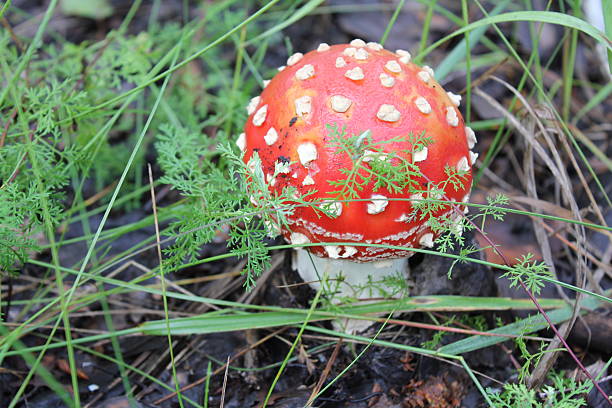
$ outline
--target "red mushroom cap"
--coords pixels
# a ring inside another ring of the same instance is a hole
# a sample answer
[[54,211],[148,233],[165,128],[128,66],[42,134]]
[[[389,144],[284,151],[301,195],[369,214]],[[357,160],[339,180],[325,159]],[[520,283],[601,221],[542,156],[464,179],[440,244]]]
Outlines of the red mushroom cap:
[[[368,145],[380,147],[375,151],[389,153],[398,164],[402,158],[417,166],[422,174],[399,193],[383,188],[375,188],[374,179],[363,186],[358,198],[372,201],[336,202],[326,208],[338,216],[332,217],[308,207],[298,207],[289,218],[290,229],[283,228],[282,233],[291,243],[342,242],[385,244],[407,247],[432,246],[437,235],[423,218],[416,216],[411,201],[393,200],[427,198],[428,182],[440,183],[448,178],[445,167],[463,171],[462,186],[456,189],[450,182],[444,186],[445,197],[453,201],[467,201],[472,181],[471,167],[476,156],[469,150],[475,142],[474,133],[465,125],[458,108],[460,97],[444,91],[434,79],[431,68],[418,66],[410,62],[410,55],[405,51],[390,52],[378,44],[354,40],[350,44],[320,45],[318,49],[303,55],[298,52],[289,58],[285,67],[267,84],[260,96],[253,98],[247,109],[249,114],[244,133],[238,141],[247,163],[256,151],[261,159],[263,173],[268,176],[270,190],[279,194],[285,186],[295,186],[300,193],[314,192],[307,200],[340,200],[348,198],[329,193],[340,189],[331,182],[347,178],[344,170],[354,167],[352,159],[330,143],[330,125],[345,129],[346,135],[359,135],[369,129]],[[361,246],[330,246],[310,246],[310,251],[319,256],[348,259],[361,262],[409,256],[411,251]],[[448,205],[435,212],[435,216],[457,217]],[[414,145],[417,135],[427,136],[429,143],[418,147]],[[368,158],[362,156],[360,163],[369,167]],[[383,159],[381,154],[374,154],[371,159]]]

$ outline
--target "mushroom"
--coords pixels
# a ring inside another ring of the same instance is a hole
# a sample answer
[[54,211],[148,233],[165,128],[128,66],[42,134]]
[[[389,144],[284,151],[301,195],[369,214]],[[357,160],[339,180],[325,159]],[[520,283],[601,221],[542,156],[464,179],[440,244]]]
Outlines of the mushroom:
[[[342,283],[336,288],[340,295],[359,298],[386,296],[392,291],[380,284],[363,292],[355,291],[372,281],[384,280],[391,275],[405,277],[408,269],[407,261],[413,247],[431,248],[439,234],[426,219],[419,216],[416,203],[428,198],[442,198],[458,202],[468,198],[472,180],[471,169],[475,139],[473,131],[465,125],[458,107],[460,97],[446,91],[435,81],[433,70],[410,62],[410,54],[404,50],[388,51],[378,44],[354,40],[350,44],[324,45],[306,54],[297,53],[289,58],[285,68],[274,76],[260,95],[251,102],[243,137],[238,141],[247,163],[257,151],[264,174],[277,174],[268,187],[271,192],[278,194],[286,187],[292,186],[310,202],[317,202],[318,209],[311,206],[297,206],[281,231],[286,240],[293,244],[322,243],[295,251],[294,263],[303,279],[317,289],[324,274],[331,279],[343,274]],[[407,173],[405,186],[399,191],[384,187],[376,188],[374,179],[360,187],[358,201],[339,193],[338,180],[346,179],[346,171],[357,163],[367,170],[388,159],[393,166],[408,162],[419,174]],[[333,144],[329,129],[342,130],[341,137],[358,136],[350,141],[358,144],[359,157],[352,158]],[[461,172],[463,184],[457,188],[448,182],[442,192],[427,189],[448,179],[448,169]],[[447,204],[432,212],[434,216],[458,219],[464,207]],[[285,165],[283,174],[277,171],[279,161]],[[379,245],[391,245],[396,248],[384,248]]]

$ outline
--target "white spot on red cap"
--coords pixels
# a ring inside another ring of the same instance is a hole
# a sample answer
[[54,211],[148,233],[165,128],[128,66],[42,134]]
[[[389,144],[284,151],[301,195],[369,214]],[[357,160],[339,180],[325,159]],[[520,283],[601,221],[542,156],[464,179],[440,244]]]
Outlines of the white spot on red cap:
[[420,245],[425,247],[430,248],[434,246],[433,239],[433,234],[431,233],[426,233],[419,239],[419,243]]
[[301,117],[309,115],[311,113],[312,105],[312,99],[310,96],[306,95],[295,99],[295,107],[296,115]]
[[364,75],[363,70],[359,67],[355,67],[355,68],[347,70],[345,74],[346,77],[350,79],[355,81],[364,79]]
[[359,48],[355,53],[354,58],[357,60],[367,60],[368,56],[369,58],[369,53],[364,49],[363,48]]
[[330,47],[327,43],[320,43],[317,49],[318,52],[322,52],[327,51],[331,48]]
[[430,67],[426,65],[424,67],[423,65],[423,70],[424,70],[429,74],[431,78],[434,78],[435,76],[434,70]]
[[263,88],[266,88],[267,86],[271,81],[272,80],[263,80]]
[[300,61],[303,57],[303,54],[298,52],[290,56],[287,61],[287,66],[291,66],[295,64]]
[[328,213],[335,217],[339,217],[342,213],[343,207],[341,202],[335,201],[331,201],[327,200],[329,201],[323,201],[320,206],[320,207]]
[[333,95],[330,99],[332,111],[333,110],[336,112],[343,113],[347,111],[353,102],[348,98],[344,96],[340,95]]
[[287,66],[281,66],[276,69],[280,72],[283,71],[286,67]]
[[423,70],[417,73],[418,78],[423,81],[423,82],[428,83],[431,78],[428,72],[427,72]]
[[357,50],[356,48],[352,47],[348,47],[343,50],[343,55],[350,57],[354,57],[355,53]]
[[373,215],[381,213],[385,210],[389,203],[387,197],[383,195],[378,194],[374,194],[371,196],[372,202],[367,203],[367,213]]
[[275,143],[278,139],[278,134],[274,127],[271,127],[264,136],[264,139],[267,145],[271,145]]
[[339,252],[341,247],[337,246],[325,245],[324,248],[329,258],[336,259],[340,258]]
[[389,60],[385,65],[385,69],[393,73],[399,73],[403,70],[402,69],[398,62],[394,60]]
[[467,157],[463,157],[457,162],[456,167],[457,171],[466,172],[470,170],[470,165],[469,165]]
[[455,94],[451,92],[447,92],[447,94],[452,103],[457,107],[459,107],[462,98],[461,95]]
[[255,96],[257,97],[252,98],[246,108],[248,114],[250,115],[255,112],[256,109],[259,104],[261,99],[260,96]]
[[303,180],[302,183],[302,185],[306,186],[310,185],[314,185],[315,183],[314,179],[309,175],[306,175]]
[[423,194],[421,193],[415,193],[411,195],[410,195],[409,199],[410,199],[412,205],[420,203],[421,200],[423,200]]
[[383,243],[391,241],[395,241],[405,239],[410,237],[416,233],[414,232],[418,232],[417,226],[407,231],[402,231],[398,233],[385,236],[381,238],[376,239],[373,243]]
[[341,246],[325,245],[324,248],[330,258],[334,259],[343,258],[347,258],[357,253],[357,249],[352,246]]
[[300,161],[303,166],[307,167],[308,164],[314,160],[316,160],[318,156],[316,146],[310,142],[306,142],[299,145],[297,149],[298,156]]
[[449,106],[449,107],[446,108],[446,119],[448,124],[454,127],[458,126],[459,122],[459,119],[456,111],[455,108]]
[[429,199],[438,200],[442,198],[444,191],[441,190],[434,187],[434,185],[430,185],[427,194]]
[[337,57],[335,62],[335,66],[338,68],[341,68],[347,65],[346,61],[341,57]]
[[479,155],[479,154],[472,151],[469,151],[470,159],[471,164],[473,165],[477,159]]
[[367,48],[368,48],[374,51],[379,51],[383,49],[383,46],[380,44],[376,42],[369,42],[366,44]]
[[281,161],[277,161],[275,164],[275,173],[277,173],[288,174],[291,170],[290,162]]
[[313,65],[310,64],[306,64],[301,68],[296,71],[295,76],[297,79],[301,80],[305,80],[314,76],[315,72]]
[[401,115],[399,111],[392,105],[388,104],[382,104],[379,109],[376,115],[378,119],[387,122],[396,122],[400,119]]
[[296,245],[309,243],[311,242],[307,236],[301,233],[297,232],[291,232],[289,240],[291,244],[296,244]]
[[374,151],[366,149],[363,153],[362,160],[364,162],[369,162],[372,160],[379,160],[386,161],[388,157],[387,156],[384,152]]
[[356,47],[365,47],[366,45],[366,44],[362,39],[356,38],[358,39],[353,39],[350,43],[351,46]]
[[422,147],[421,150],[416,151],[413,156],[414,163],[415,162],[420,162],[426,160],[428,155],[428,148],[426,147]]
[[411,54],[407,51],[402,49],[398,49],[394,52],[398,55],[399,55],[399,61],[405,64],[407,64],[409,63],[411,58]]
[[246,150],[246,137],[245,133],[240,133],[236,141],[236,144],[239,148],[241,152],[245,152]]
[[415,99],[415,104],[419,111],[425,114],[429,114],[432,110],[431,106],[427,100],[423,97],[419,97]]
[[395,79],[391,76],[385,73],[381,73],[379,76],[380,81],[382,86],[387,87],[389,88],[393,86],[395,82]]
[[465,129],[466,136],[468,145],[468,148],[471,149],[474,147],[477,142],[477,140],[474,132],[470,127],[466,126]]
[[253,117],[252,122],[255,126],[261,126],[265,120],[267,115],[267,106],[269,105],[265,105],[260,108],[256,112]]
[[343,257],[347,258],[357,253],[357,249],[353,246],[344,246],[344,255]]
[[458,236],[461,236],[463,232],[464,228],[464,226],[462,222],[460,217],[456,219],[455,219],[450,228],[453,233]]
[[411,218],[408,214],[402,213],[398,218],[393,221],[398,222],[406,222],[410,220]]
[[294,223],[298,225],[303,225],[308,231],[314,235],[321,235],[324,237],[329,237],[344,241],[350,240],[359,241],[363,241],[363,234],[359,234],[347,232],[341,232],[330,231],[315,223],[301,218],[298,218]]

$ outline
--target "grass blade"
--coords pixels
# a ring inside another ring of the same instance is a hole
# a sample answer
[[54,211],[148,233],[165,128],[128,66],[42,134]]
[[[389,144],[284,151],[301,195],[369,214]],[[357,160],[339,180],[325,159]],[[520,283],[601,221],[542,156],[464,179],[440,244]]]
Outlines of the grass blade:
[[[505,341],[504,337],[486,336],[471,336],[469,337],[441,347],[437,350],[443,353],[456,355],[480,349]],[[528,334],[548,327],[547,323],[541,315],[534,315],[518,322],[507,325],[490,331],[489,333],[504,334]],[[552,322],[556,324],[567,320],[571,318],[573,311],[573,305],[569,305],[559,309],[549,312],[548,315]],[[602,302],[593,298],[587,298],[581,303],[582,311],[593,310],[602,305]]]

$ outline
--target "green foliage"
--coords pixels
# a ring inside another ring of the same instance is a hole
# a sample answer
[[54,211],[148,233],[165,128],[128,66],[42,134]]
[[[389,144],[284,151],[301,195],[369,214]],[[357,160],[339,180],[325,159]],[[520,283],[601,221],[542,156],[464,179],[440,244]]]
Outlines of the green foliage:
[[479,215],[481,224],[481,229],[484,230],[487,217],[489,216],[498,221],[503,221],[505,213],[503,207],[509,204],[509,198],[503,194],[497,193],[495,197],[487,196],[487,200],[488,206],[484,208]]
[[544,342],[540,343],[538,351],[533,353],[528,350],[527,344],[523,338],[519,336],[515,339],[515,343],[520,351],[521,357],[525,360],[519,371],[519,379],[522,383],[528,378],[531,372],[534,367],[538,366],[541,359],[548,351]]
[[480,314],[474,315],[469,315],[465,314],[458,317],[458,321],[467,326],[475,330],[484,332],[488,330],[487,322],[485,316]]
[[196,260],[202,246],[212,241],[222,229],[230,235],[227,243],[232,253],[239,257],[247,257],[245,287],[251,290],[257,276],[269,265],[268,236],[277,236],[281,225],[286,225],[286,218],[293,212],[295,188],[287,188],[278,196],[271,191],[263,173],[258,155],[254,154],[247,165],[227,144],[219,144],[214,152],[215,160],[211,160],[211,151],[198,135],[166,124],[161,127],[155,144],[159,157],[158,162],[164,174],[161,181],[180,191],[186,198],[175,212],[177,219],[166,234],[175,240],[175,244],[165,250],[165,261],[171,269]]
[[579,408],[587,405],[584,399],[584,395],[589,392],[592,386],[587,383],[579,383],[572,379],[564,377],[562,373],[556,373],[554,372],[549,375],[550,384],[543,386],[540,390],[530,389],[526,385],[521,383],[517,384],[510,383],[504,384],[502,392],[489,389],[486,391],[493,402],[496,408],[546,408],[550,407],[561,408]]
[[434,332],[431,339],[423,342],[421,343],[421,347],[422,347],[428,350],[436,350],[440,345],[443,338],[447,333],[447,332],[443,330],[439,330],[439,331]]
[[163,176],[159,179],[162,183],[170,185],[175,189],[180,190],[183,195],[195,198],[203,196],[207,184],[210,180],[204,175],[203,166],[207,166],[207,170],[213,171],[215,168],[209,165],[208,159],[211,155],[209,150],[211,143],[211,139],[202,137],[198,134],[166,123],[160,126],[155,145],[158,152],[158,164],[163,171]]
[[[63,222],[68,206],[81,203],[83,191],[77,191],[76,201],[71,202],[65,194],[68,184],[80,189],[89,182],[99,191],[115,181],[124,169],[132,147],[146,111],[121,108],[97,109],[99,104],[146,80],[154,67],[180,39],[185,29],[176,24],[167,24],[133,36],[113,31],[100,43],[58,41],[43,45],[40,53],[33,57],[26,72],[11,89],[0,108],[0,271],[12,270],[38,250],[39,243],[43,242],[43,204],[47,206],[52,228]],[[172,106],[159,116],[179,117],[193,128],[189,142],[196,153],[214,143],[200,136],[197,144],[194,139],[207,112],[206,105],[195,100],[219,84],[205,81],[201,93],[194,92],[190,83],[183,82],[172,88],[169,97]],[[21,61],[22,55],[6,30],[0,30],[0,83],[6,83]],[[144,154],[140,154],[125,184],[126,191],[132,190],[141,184]],[[144,93],[139,98],[139,107],[147,106],[156,95]],[[195,228],[197,211],[182,209],[194,221],[191,226]],[[192,179],[178,187],[188,192],[193,186]],[[181,75],[181,81],[190,81],[195,76]],[[225,29],[222,23],[209,27],[215,30]],[[221,62],[222,67],[229,67],[231,62]]]
[[337,154],[345,154],[351,161],[351,168],[343,168],[339,171],[346,177],[338,180],[329,180],[328,183],[339,188],[328,193],[339,199],[357,199],[364,187],[373,183],[373,191],[384,189],[394,193],[405,191],[412,191],[418,188],[420,173],[417,165],[411,160],[413,153],[422,149],[431,143],[431,139],[422,134],[418,136],[410,135],[408,136],[413,148],[395,150],[394,145],[406,142],[403,137],[395,137],[387,140],[375,142],[372,139],[371,132],[367,130],[360,134],[348,134],[345,126],[340,127],[336,123],[327,125],[329,146],[333,148]]
[[515,260],[517,261],[512,270],[506,272],[501,276],[510,280],[510,287],[518,286],[521,280],[530,291],[536,295],[540,294],[541,289],[544,285],[543,277],[552,278],[552,273],[544,262],[533,262],[534,254],[528,253]]
[[[382,141],[374,142],[370,130],[357,134],[348,134],[345,127],[335,123],[326,125],[328,132],[327,136],[329,146],[334,149],[336,154],[345,155],[350,159],[350,166],[339,170],[345,177],[338,180],[328,180],[329,184],[339,188],[328,192],[337,199],[356,199],[367,185],[371,185],[374,192],[384,189],[393,193],[403,193],[410,198],[413,209],[405,221],[424,220],[437,236],[436,244],[442,253],[464,245],[463,231],[473,229],[474,225],[457,211],[457,207],[450,204],[444,197],[448,188],[457,191],[464,188],[469,173],[465,171],[458,171],[454,167],[446,166],[444,172],[446,177],[438,182],[431,181],[423,174],[414,159],[416,154],[431,145],[434,141],[424,131],[417,135],[411,133],[403,137],[399,136]],[[489,211],[495,217],[502,213],[501,209],[494,208]],[[398,144],[405,145],[408,140],[410,148],[397,149]],[[493,201],[492,205],[496,205],[498,201]]]
[[[432,338],[428,340],[421,343],[422,347],[428,350],[435,350],[441,346],[442,340],[448,333],[447,331],[443,330],[439,330],[434,332],[433,333]],[[430,314],[430,318],[439,326],[446,327],[453,325],[456,321],[456,316],[450,316],[447,320],[442,323],[439,322],[434,316]]]
[[23,263],[29,257],[29,253],[37,250],[38,246],[37,242],[43,230],[43,222],[46,210],[57,224],[62,216],[61,202],[64,197],[62,190],[68,182],[68,171],[69,163],[74,156],[73,149],[65,149],[63,154],[58,154],[59,138],[51,136],[45,137],[37,132],[31,132],[22,142],[11,135],[7,136],[4,146],[0,150],[0,270],[7,271],[14,270],[18,263]]
[[27,260],[29,252],[37,250],[37,247],[33,232],[39,225],[35,220],[27,216],[33,212],[40,212],[40,208],[37,208],[37,193],[27,194],[30,191],[20,191],[15,184],[7,186],[0,190],[0,199],[3,204],[0,207],[0,270],[7,271],[13,271],[18,262],[23,264]]
[[[356,299],[372,298],[381,297],[390,299],[395,298],[405,298],[409,296],[409,286],[408,282],[403,274],[397,273],[398,274],[383,277],[382,279],[376,280],[369,276],[367,277],[367,281],[361,284],[352,285],[351,289],[356,296],[350,297],[343,297],[336,295],[334,299],[340,301],[340,303],[351,303],[356,301]],[[332,295],[337,291],[333,290],[326,293],[326,296]]]
[[444,210],[451,210],[452,208],[448,201],[443,199],[447,188],[450,186],[455,191],[464,188],[468,172],[457,170],[447,165],[444,170],[446,178],[439,182],[427,181],[426,188],[413,191],[410,192],[419,196],[413,202],[416,217],[421,220],[427,220],[433,231],[438,233],[445,229],[448,230],[448,228],[460,215],[452,211],[444,215],[441,218],[436,215]]
[[[108,84],[121,85],[120,79],[128,66],[131,73],[137,65],[144,69],[140,60],[130,63],[137,53],[112,53],[113,47],[109,47],[102,53],[98,63],[86,79],[83,62],[93,58],[97,50],[84,44],[59,43],[44,46],[44,53],[32,60],[20,86],[14,86],[0,108],[0,214],[0,270],[12,270],[36,251],[43,236],[44,211],[48,211],[48,220],[53,228],[63,221],[66,196],[63,191],[71,181],[77,184],[88,176],[88,169],[94,166],[94,174],[101,177],[94,182],[101,187],[116,178],[125,163],[118,160],[126,150],[120,145],[113,148],[106,137],[98,138],[98,143],[88,144],[98,132],[103,122],[99,114],[93,114],[92,109],[100,98],[108,96]],[[3,31],[0,37],[0,83],[4,83],[20,61],[20,54]],[[77,170],[84,170],[80,179],[74,178]],[[114,65],[104,65],[105,61],[114,61]],[[125,42],[136,41],[123,36]]]

